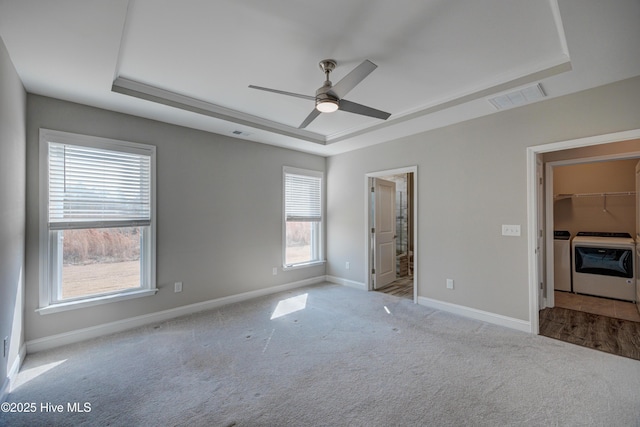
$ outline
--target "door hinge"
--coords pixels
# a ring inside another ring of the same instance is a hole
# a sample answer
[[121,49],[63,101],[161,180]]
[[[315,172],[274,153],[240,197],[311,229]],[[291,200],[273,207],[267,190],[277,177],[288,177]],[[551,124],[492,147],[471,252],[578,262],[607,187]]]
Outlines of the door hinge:
[[371,273],[374,274],[375,274],[375,269],[376,268],[372,269]]
[[375,228],[371,228],[371,233],[374,234],[375,234]]
[[544,283],[540,282],[540,290],[543,290],[543,284]]
[[374,193],[375,192],[375,188],[373,187],[371,187],[371,192]]

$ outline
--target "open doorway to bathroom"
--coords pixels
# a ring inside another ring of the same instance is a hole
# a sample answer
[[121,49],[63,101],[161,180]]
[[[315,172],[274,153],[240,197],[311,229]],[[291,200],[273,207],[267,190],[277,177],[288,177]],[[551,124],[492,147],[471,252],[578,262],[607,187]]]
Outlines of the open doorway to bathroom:
[[415,270],[414,266],[415,250],[415,194],[414,171],[405,169],[369,176],[369,210],[368,210],[370,238],[368,259],[371,265],[370,289],[415,301]]

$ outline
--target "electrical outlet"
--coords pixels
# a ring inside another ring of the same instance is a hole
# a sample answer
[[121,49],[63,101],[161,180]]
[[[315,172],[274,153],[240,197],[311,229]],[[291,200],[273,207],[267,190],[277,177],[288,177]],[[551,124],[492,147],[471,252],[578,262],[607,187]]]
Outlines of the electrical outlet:
[[345,269],[349,270],[350,268],[350,262],[347,261],[345,264]]
[[454,280],[452,279],[446,279],[446,288],[449,289],[454,289]]
[[181,282],[175,282],[174,287],[174,292],[177,293],[182,292],[183,287],[183,283]]
[[272,273],[274,276],[278,274],[278,269],[277,267],[273,267],[272,272]]
[[520,225],[504,225],[503,223],[502,228],[502,235],[505,236],[520,236],[521,234]]

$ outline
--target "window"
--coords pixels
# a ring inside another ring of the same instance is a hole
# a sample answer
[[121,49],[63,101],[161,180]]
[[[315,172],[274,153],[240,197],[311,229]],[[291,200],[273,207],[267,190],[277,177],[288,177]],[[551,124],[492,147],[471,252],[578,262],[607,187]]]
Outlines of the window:
[[322,212],[323,184],[323,176],[321,172],[285,167],[284,174],[284,267],[294,267],[323,262],[322,230],[323,218]]
[[155,284],[155,147],[139,144],[41,129],[40,134],[40,260],[40,313],[54,312],[156,293]]

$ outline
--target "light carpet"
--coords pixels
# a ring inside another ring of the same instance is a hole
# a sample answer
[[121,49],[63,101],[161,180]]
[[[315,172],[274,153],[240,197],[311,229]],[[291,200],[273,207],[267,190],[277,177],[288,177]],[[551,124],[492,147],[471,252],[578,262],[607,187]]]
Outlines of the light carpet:
[[[332,426],[640,426],[640,362],[418,306],[407,300],[375,292],[365,292],[333,284],[323,284],[242,302],[206,312],[28,356],[8,402],[63,404],[65,412],[0,413],[0,426],[19,426]],[[68,403],[90,403],[90,412],[69,413],[66,409]]]

